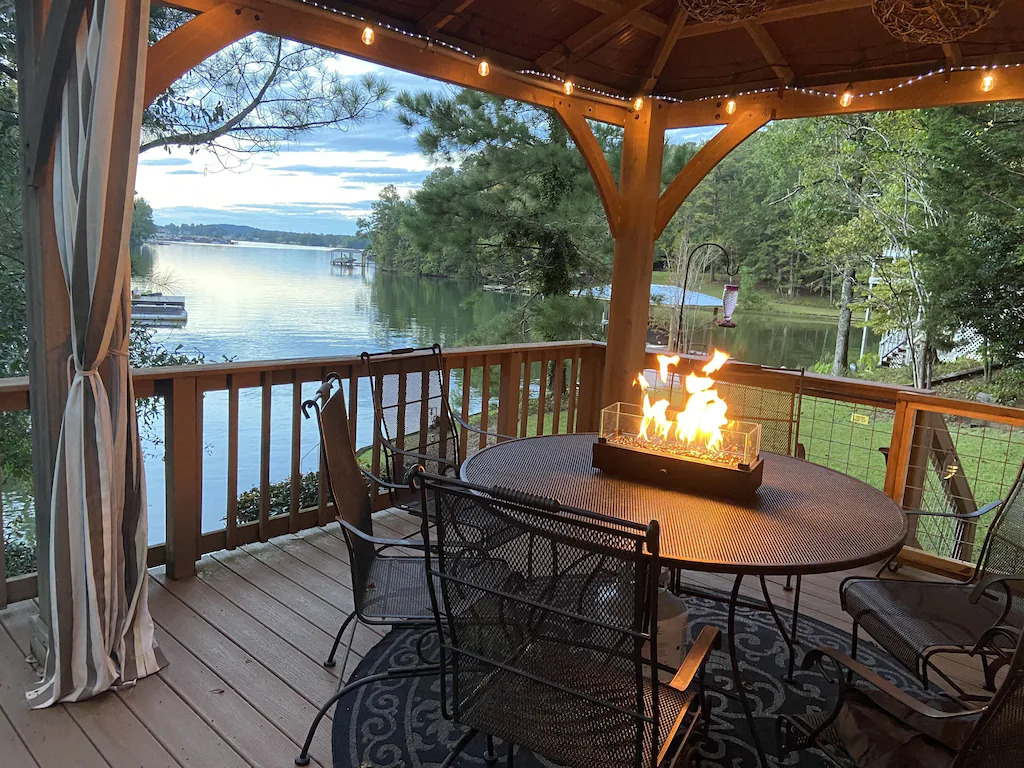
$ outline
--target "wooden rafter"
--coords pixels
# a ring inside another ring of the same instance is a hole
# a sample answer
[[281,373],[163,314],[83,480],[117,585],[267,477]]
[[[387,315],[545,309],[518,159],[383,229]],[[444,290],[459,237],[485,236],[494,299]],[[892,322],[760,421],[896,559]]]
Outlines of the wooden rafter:
[[[463,55],[421,39],[379,28],[373,46],[363,45],[360,36],[364,22],[307,4],[299,4],[291,0],[245,0],[245,7],[257,15],[261,31],[431,78],[552,109],[564,96],[558,83],[541,81],[537,78],[494,67],[486,78],[480,75],[475,62]],[[626,105],[613,99],[579,92],[574,98],[587,118],[622,126],[630,113]],[[196,12],[208,11],[225,3],[214,0],[170,0],[173,7]]]
[[429,34],[440,30],[449,23],[460,13],[468,8],[475,0],[440,0],[431,11],[420,20],[419,25],[422,30]]
[[609,165],[601,147],[581,111],[570,99],[556,105],[556,110],[567,130],[583,157],[593,179],[606,214],[610,232],[613,238],[617,237],[622,205],[621,197]]
[[958,67],[962,65],[963,61],[963,55],[959,43],[947,43],[942,45],[942,50],[946,57],[947,66],[952,67]]
[[[821,0],[817,2],[810,2],[773,9],[758,16],[755,21],[761,24],[792,20],[862,8],[871,6],[870,0]],[[681,39],[703,36],[729,30],[743,28],[744,21],[727,24],[697,23],[685,27],[680,35]]]
[[784,85],[790,85],[794,79],[794,72],[785,59],[774,40],[763,26],[755,21],[744,21],[743,25],[749,35],[777,76]]
[[[659,37],[663,36],[667,28],[666,23],[654,14],[644,10],[637,10],[628,17],[629,24]],[[622,4],[617,0],[574,0],[577,4],[605,14],[615,13]]]
[[679,37],[681,31],[688,17],[688,13],[680,6],[677,6],[673,12],[666,30],[659,43],[655,54],[648,67],[640,88],[640,93],[649,93],[655,86]]
[[181,76],[210,56],[230,44],[259,29],[257,15],[251,10],[225,3],[194,17],[152,45],[147,52],[147,63],[144,93],[144,104],[148,106]]
[[629,16],[649,4],[653,0],[627,0],[614,11],[601,15],[574,33],[562,43],[538,57],[535,62],[538,67],[546,69],[556,67],[571,56],[584,57],[598,49],[616,34],[629,25]]
[[86,0],[54,0],[48,13],[32,72],[23,74],[36,84],[32,92],[24,122],[26,129],[23,139],[28,162],[26,170],[31,181],[36,182],[50,155],[60,112],[60,102],[64,86],[74,55],[76,38],[86,7]]
[[659,237],[679,207],[703,178],[730,152],[752,134],[775,117],[774,112],[767,109],[752,109],[738,115],[701,148],[680,171],[661,195],[657,205],[657,211],[655,227],[655,237]]
[[[856,97],[848,107],[843,107],[836,98],[793,90],[745,95],[736,99],[741,110],[768,109],[775,111],[775,119],[801,118],[860,112],[889,111],[1024,99],[1024,66],[989,70],[996,80],[993,90],[985,92],[980,89],[981,72],[968,70],[947,73],[946,77],[934,76],[891,91],[887,89],[906,81],[906,77],[877,81],[857,82],[850,89],[855,93],[875,93]],[[678,128],[723,124],[721,101],[709,100],[682,102],[669,105],[668,128]],[[823,91],[838,93],[847,88],[848,83],[841,82],[822,87]],[[965,65],[972,61],[965,58]]]

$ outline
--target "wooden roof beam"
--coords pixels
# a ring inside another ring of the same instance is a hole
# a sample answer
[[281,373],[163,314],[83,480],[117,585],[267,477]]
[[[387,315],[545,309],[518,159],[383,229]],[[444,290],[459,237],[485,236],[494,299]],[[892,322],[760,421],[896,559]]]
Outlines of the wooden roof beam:
[[962,65],[963,61],[963,57],[961,49],[957,42],[942,44],[942,48],[946,58],[947,67],[958,67]]
[[[878,81],[855,82],[850,89],[855,93],[875,92],[874,96],[859,96],[847,107],[843,107],[836,98],[793,90],[753,94],[735,98],[740,110],[769,109],[774,111],[774,119],[802,118],[851,113],[901,110],[1014,100],[1024,100],[1024,66],[985,70],[948,72],[948,77],[937,75],[889,92],[881,92],[908,79],[901,78]],[[667,128],[675,128],[720,125],[727,121],[722,109],[722,101],[709,100],[681,102],[668,105]],[[993,90],[986,92],[980,88],[981,76],[992,74],[996,80]],[[847,88],[846,82],[824,87],[825,91],[840,92]]]
[[629,17],[653,0],[626,0],[623,4],[618,6],[615,11],[601,15],[574,33],[562,43],[554,47],[537,58],[534,63],[541,69],[550,69],[558,66],[571,57],[584,57],[597,50],[616,34],[629,25]]
[[640,93],[650,93],[656,84],[679,38],[680,33],[688,17],[688,13],[681,6],[677,6],[672,15],[665,33],[660,40],[657,50],[648,67],[640,88]]
[[[462,54],[417,38],[380,28],[373,45],[367,46],[361,42],[362,21],[307,4],[300,4],[290,0],[244,0],[246,8],[257,14],[260,31],[340,53],[408,72],[547,108],[553,108],[566,99],[559,84],[493,66],[488,77],[479,75],[476,62]],[[617,100],[587,93],[579,89],[571,98],[585,118],[622,126],[631,113],[626,104]],[[214,0],[170,0],[171,6],[200,14],[227,3]]]
[[613,238],[618,237],[619,225],[621,216],[622,200],[609,165],[602,149],[585,118],[571,101],[567,100],[557,105],[556,110],[570,136],[582,155],[595,184],[605,212],[610,232]]
[[420,28],[426,33],[433,33],[440,30],[454,19],[457,15],[466,10],[475,0],[440,0],[419,22]]
[[[821,0],[817,2],[810,2],[773,9],[761,14],[753,20],[762,25],[765,24],[792,20],[862,8],[871,6],[870,0]],[[729,24],[696,23],[685,27],[680,35],[681,39],[703,36],[729,30],[742,28],[746,22],[741,21]]]
[[774,40],[761,24],[755,21],[744,21],[743,25],[749,35],[777,76],[784,85],[790,85],[795,79],[794,72],[786,61]]
[[[645,10],[636,10],[627,18],[630,25],[659,37],[663,36],[667,29],[667,24],[657,16]],[[621,6],[620,0],[574,0],[577,4],[605,14],[615,13]]]

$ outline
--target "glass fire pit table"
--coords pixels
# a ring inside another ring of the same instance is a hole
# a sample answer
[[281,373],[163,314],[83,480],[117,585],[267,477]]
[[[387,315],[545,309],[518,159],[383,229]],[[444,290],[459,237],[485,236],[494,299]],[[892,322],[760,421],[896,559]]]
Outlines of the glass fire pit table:
[[[854,478],[797,458],[761,452],[764,462],[763,481],[754,498],[746,502],[672,490],[602,473],[590,466],[596,434],[583,433],[524,438],[498,443],[469,457],[460,469],[463,480],[485,486],[501,486],[555,499],[560,503],[643,524],[657,518],[661,532],[661,558],[667,567],[735,575],[729,602],[727,638],[734,684],[762,764],[767,765],[750,702],[744,692],[736,639],[736,610],[744,577],[759,577],[767,600],[763,579],[769,575],[806,575],[842,571],[886,559],[900,550],[907,533],[906,515],[887,495]],[[791,643],[769,600],[768,604],[787,643]]]

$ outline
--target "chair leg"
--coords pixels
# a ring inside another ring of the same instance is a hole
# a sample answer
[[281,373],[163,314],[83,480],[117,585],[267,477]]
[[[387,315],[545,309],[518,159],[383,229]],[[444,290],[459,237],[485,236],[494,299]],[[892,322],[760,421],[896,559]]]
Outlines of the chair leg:
[[449,754],[438,768],[451,768],[458,756],[463,752],[470,742],[479,732],[475,729],[469,729],[464,733],[452,748]]
[[[352,612],[346,618],[339,629],[328,657],[323,666],[328,668],[332,668],[336,665],[335,657],[341,642],[344,633],[346,629],[356,618],[356,613]],[[351,639],[349,645],[351,648]]]
[[[856,660],[857,656],[859,633],[859,623],[854,620],[851,636],[851,651],[850,655],[852,659]],[[853,683],[853,671],[848,671],[846,676],[848,685]]]
[[796,656],[795,651],[798,639],[800,600],[802,588],[802,576],[797,576],[796,580],[794,598],[792,612],[792,618],[790,640],[790,650],[788,662],[787,681],[792,682],[794,673]]
[[486,738],[487,745],[484,757],[485,762],[489,765],[496,763],[497,759],[497,754],[495,750],[493,736],[489,733]]
[[792,574],[787,574],[785,583],[784,588],[785,591],[792,591],[793,588],[792,583],[792,578],[793,578]]
[[507,760],[506,764],[507,768],[514,768],[514,745],[511,743],[507,743]]

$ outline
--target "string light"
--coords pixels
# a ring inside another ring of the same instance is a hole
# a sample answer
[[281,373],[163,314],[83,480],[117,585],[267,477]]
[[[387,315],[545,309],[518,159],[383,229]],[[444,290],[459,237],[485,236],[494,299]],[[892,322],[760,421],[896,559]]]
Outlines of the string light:
[[731,115],[735,113],[737,108],[737,105],[735,101],[730,99],[725,105],[725,109],[726,113]]
[[848,90],[843,92],[839,98],[839,102],[842,107],[849,107],[854,99],[854,94]]
[[490,71],[489,63],[485,60],[481,60],[478,66],[478,72],[481,77],[486,77],[489,75]]
[[983,92],[989,92],[993,90],[995,86],[995,78],[992,74],[988,74],[983,76],[981,80],[980,87]]
[[568,96],[572,95],[574,88],[574,83],[570,80],[565,80],[563,83],[562,88],[565,95]]
[[368,46],[372,45],[375,40],[375,33],[371,26],[366,26],[363,30],[361,35],[361,39],[364,44]]
[[633,102],[633,110],[637,112],[641,111],[643,108],[645,103],[643,97],[637,96]]

